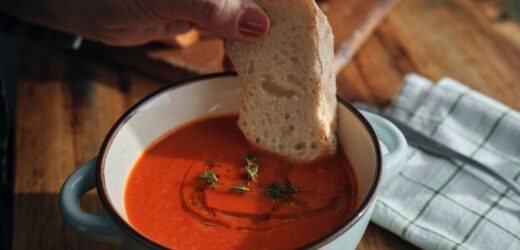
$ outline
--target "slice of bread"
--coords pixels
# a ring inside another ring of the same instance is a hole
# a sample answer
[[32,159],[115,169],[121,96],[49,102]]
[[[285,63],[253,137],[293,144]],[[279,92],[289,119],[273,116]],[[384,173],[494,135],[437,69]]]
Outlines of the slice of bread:
[[238,125],[248,140],[259,147],[297,161],[310,161],[322,156],[334,154],[337,147],[336,136],[336,88],[334,68],[333,34],[326,17],[313,0],[254,0],[257,4],[263,8],[270,20],[270,30],[261,40],[254,42],[227,41],[227,53],[234,65],[242,82],[241,103]]

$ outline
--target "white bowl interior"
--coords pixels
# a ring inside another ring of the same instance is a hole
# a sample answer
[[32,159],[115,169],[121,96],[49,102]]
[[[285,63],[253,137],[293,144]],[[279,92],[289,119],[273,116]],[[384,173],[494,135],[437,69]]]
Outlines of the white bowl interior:
[[[143,152],[151,143],[176,127],[198,118],[209,115],[226,114],[238,112],[240,84],[236,76],[222,76],[197,81],[177,87],[173,87],[158,94],[144,102],[121,123],[106,148],[105,156],[101,163],[103,170],[102,175],[107,196],[113,208],[123,219],[127,220],[124,204],[124,193],[127,179],[135,163]],[[356,115],[343,105],[338,105],[339,127],[339,140],[350,160],[354,169],[358,184],[359,192],[358,206],[366,199],[375,177],[377,169],[377,164],[375,147],[369,132]]]

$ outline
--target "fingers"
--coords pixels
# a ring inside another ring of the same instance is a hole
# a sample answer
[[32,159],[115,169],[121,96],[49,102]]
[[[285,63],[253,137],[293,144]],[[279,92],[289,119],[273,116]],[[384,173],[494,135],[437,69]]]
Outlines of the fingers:
[[164,39],[186,31],[191,23],[213,32],[220,36],[234,40],[250,41],[255,40],[265,35],[269,28],[269,19],[263,10],[251,0],[128,0],[122,1],[116,0],[118,13],[122,13],[128,18],[123,22],[110,22],[100,31],[101,35],[97,34],[91,34],[91,38],[113,45],[138,45],[154,40]]
[[192,29],[192,25],[190,23],[183,21],[174,21],[164,25],[163,33],[165,33],[158,38],[162,38],[170,36],[173,36],[187,32]]
[[239,40],[253,40],[262,37],[267,31],[269,27],[269,20],[263,10],[251,1],[227,0],[189,0],[190,5],[185,7],[188,8],[187,13],[192,13],[184,17],[191,21],[209,29],[219,35],[230,39]]
[[105,30],[101,33],[96,34],[95,39],[105,44],[115,46],[132,46],[145,44],[151,41],[162,40],[172,38],[176,35],[184,33],[190,30],[192,26],[190,23],[183,21],[174,21],[163,25],[149,28],[139,29],[113,29]]
[[261,8],[250,0],[134,0],[137,6],[144,12],[148,13],[147,16],[164,20],[169,20],[180,19],[194,23],[210,30],[219,35],[229,39],[250,41],[260,38],[266,33],[269,28],[269,21],[267,16]]

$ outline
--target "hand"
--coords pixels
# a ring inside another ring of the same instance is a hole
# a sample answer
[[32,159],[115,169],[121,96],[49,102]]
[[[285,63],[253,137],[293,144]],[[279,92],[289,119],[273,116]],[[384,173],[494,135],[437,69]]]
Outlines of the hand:
[[269,27],[269,21],[263,10],[250,0],[74,0],[25,0],[13,1],[7,0],[0,4],[1,9],[16,16],[61,30],[77,34],[89,39],[98,41],[111,45],[129,46],[143,44],[155,40],[162,40],[187,31],[194,25],[207,29],[225,38],[237,40],[254,40],[264,35]]

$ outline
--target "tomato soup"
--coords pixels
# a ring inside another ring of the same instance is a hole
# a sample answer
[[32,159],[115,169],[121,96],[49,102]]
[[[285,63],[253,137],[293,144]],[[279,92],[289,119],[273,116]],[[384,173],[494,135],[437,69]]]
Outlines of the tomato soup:
[[158,140],[144,152],[135,165],[127,182],[125,197],[125,207],[130,224],[141,233],[164,246],[177,249],[292,249],[304,246],[329,234],[346,222],[355,209],[357,194],[355,176],[341,148],[336,156],[304,164],[292,163],[280,157],[251,147],[238,128],[236,114],[201,119],[180,127]]

